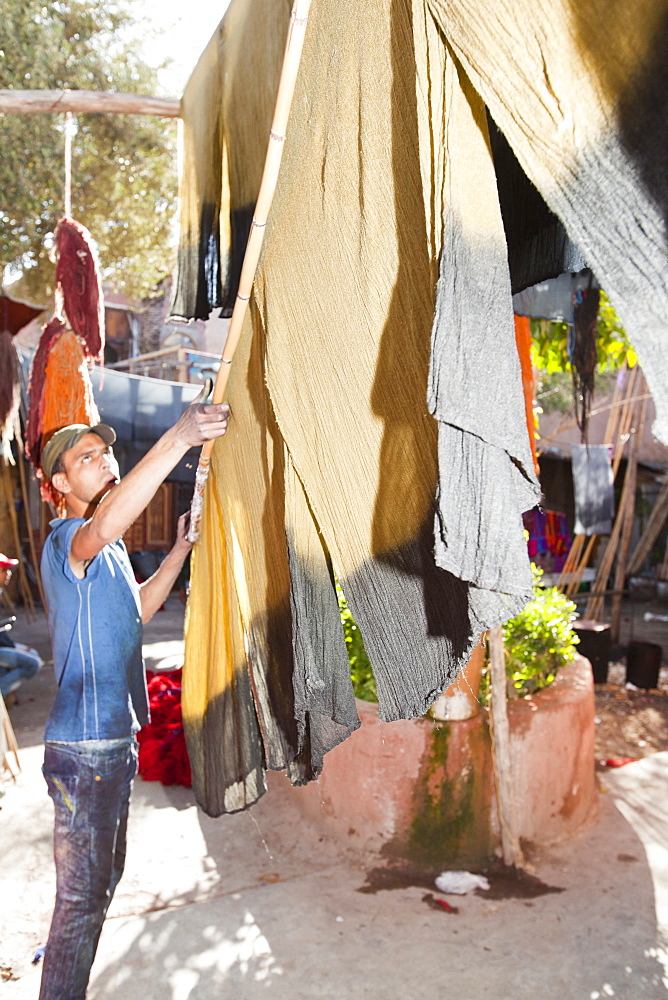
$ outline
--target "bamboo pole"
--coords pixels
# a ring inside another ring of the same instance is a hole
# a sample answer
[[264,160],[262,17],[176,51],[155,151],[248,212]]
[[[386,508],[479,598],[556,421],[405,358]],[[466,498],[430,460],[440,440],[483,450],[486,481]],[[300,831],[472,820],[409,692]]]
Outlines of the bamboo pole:
[[20,556],[21,547],[18,526],[18,521],[13,498],[13,490],[9,470],[6,464],[2,461],[2,470],[3,480],[14,540],[18,565],[17,569],[20,586],[28,619],[31,622],[31,614],[34,615],[34,604],[23,562]]
[[[621,392],[620,378],[618,377],[615,382],[614,390],[604,438],[604,443],[611,443],[615,438],[615,431],[619,413],[619,399]],[[622,368],[622,372],[625,378],[628,371],[628,366],[625,360]]]
[[[8,749],[3,756],[2,765],[7,769],[14,780],[16,780],[17,775],[21,770],[21,766],[18,754],[18,747],[15,735],[4,700],[0,693],[0,724],[3,730]],[[16,767],[16,774],[9,762],[9,752],[14,755]]]
[[574,570],[577,567],[585,536],[577,533],[574,537],[570,548],[556,584],[558,588],[564,590],[567,586],[570,575]]
[[628,478],[628,498],[624,521],[620,534],[620,541],[617,553],[617,562],[613,586],[614,591],[611,608],[611,638],[614,643],[619,642],[622,606],[622,593],[627,573],[627,565],[634,519],[637,482],[637,472],[639,444],[643,434],[647,408],[647,400],[642,404],[640,417],[632,435],[625,484]]
[[624,448],[628,439],[636,415],[638,403],[642,400],[634,398],[635,386],[639,372],[639,368],[637,364],[631,371],[628,384],[627,395],[621,410],[619,418],[619,429],[613,464],[613,479],[617,473],[623,454]]
[[146,95],[78,90],[12,90],[0,90],[0,114],[12,113],[21,114],[70,112],[77,113],[105,113],[136,114],[169,118],[180,118],[180,100],[175,98],[162,98]]
[[21,441],[18,461],[21,487],[30,552],[38,589],[44,612],[47,613],[48,607],[45,594],[42,583],[40,567],[36,552],[34,537],[34,533],[31,521],[27,485],[25,471],[25,460],[23,456],[23,445]]
[[[612,401],[609,407],[610,411],[604,437],[604,443],[616,442],[613,459],[613,479],[620,464],[635,406],[640,402],[644,402],[649,398],[649,394],[634,396],[639,369],[636,365],[626,380],[623,397],[619,379],[615,385]],[[591,535],[586,548],[582,554],[585,536],[576,535],[559,578],[556,585],[569,596],[577,591],[590,558],[598,535]],[[625,361],[622,371],[626,374],[630,371]]]
[[517,825],[510,753],[510,734],[507,710],[507,681],[502,626],[497,626],[489,630],[488,637],[490,659],[491,695],[492,749],[503,860],[505,864],[520,868],[524,866],[524,859],[520,844],[516,834]]
[[[240,337],[249,302],[263,241],[269,212],[277,183],[286,135],[287,125],[299,67],[311,0],[294,0],[288,33],[284,58],[263,173],[241,272],[238,290],[213,392],[212,402],[217,404],[223,402],[231,365]],[[188,538],[192,543],[199,539],[205,487],[209,469],[213,442],[206,442],[202,448],[197,469]]]
[[637,572],[648,555],[665,522],[668,515],[668,481],[662,487],[644,531],[635,548],[629,560],[627,574],[632,575]]
[[[606,589],[608,578],[613,566],[621,535],[630,506],[632,519],[635,505],[635,482],[632,483],[633,473],[630,475],[632,463],[629,458],[619,508],[607,546],[599,565],[594,586],[594,590],[597,596],[589,599],[585,611],[585,619],[597,620],[604,608],[604,593]],[[631,445],[636,446],[638,440],[635,434]],[[633,418],[632,413],[628,425],[632,424]],[[643,408],[647,405],[645,401]]]
[[576,593],[582,581],[583,576],[590,559],[593,548],[598,536],[592,534],[589,539],[583,555],[578,565],[573,572],[566,588],[565,593],[570,596]]

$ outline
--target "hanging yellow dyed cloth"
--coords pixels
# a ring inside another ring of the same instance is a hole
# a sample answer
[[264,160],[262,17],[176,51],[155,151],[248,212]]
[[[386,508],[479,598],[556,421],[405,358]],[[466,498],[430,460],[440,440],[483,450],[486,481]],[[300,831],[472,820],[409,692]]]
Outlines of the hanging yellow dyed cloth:
[[[517,613],[531,592],[521,516],[539,497],[528,435],[514,329],[506,248],[485,114],[486,103],[526,172],[629,316],[634,253],[647,264],[643,287],[665,297],[657,211],[615,136],[606,161],[610,127],[595,135],[587,124],[593,99],[599,125],[614,119],[571,23],[571,5],[432,0],[317,0],[309,23],[284,154],[241,358],[237,355],[228,393],[235,419],[225,440],[214,447],[205,526],[195,559],[187,636],[184,706],[197,800],[212,814],[243,807],[262,791],[262,768],[290,765],[292,780],[305,780],[319,772],[323,753],[357,725],[330,571],[335,571],[359,625],[375,672],[383,719],[421,714],[456,674],[483,629]],[[241,181],[256,169],[224,134],[240,134],[245,124],[264,121],[276,62],[256,63],[250,82],[230,37],[249,38],[259,11],[272,18],[262,0],[234,0],[219,33],[222,67],[214,106],[239,71],[244,100],[228,101],[221,123],[220,185],[234,207],[250,203]],[[192,145],[194,160],[184,177],[184,196],[198,205],[198,157],[210,154]],[[637,347],[656,357],[656,323],[645,336],[637,323]],[[183,249],[207,246],[195,215]],[[195,73],[184,109],[210,92]],[[631,49],[643,55],[647,38],[633,29]],[[656,0],[643,0],[642,21],[651,22]],[[281,3],[272,19],[278,35],[286,12]],[[595,15],[596,0],[583,0],[578,9]],[[200,288],[202,269],[189,275],[190,288]],[[646,295],[643,316],[655,308]],[[624,222],[615,219],[622,199]]]
[[[483,628],[516,612],[531,590],[519,508],[536,503],[536,486],[520,473],[528,488],[515,505],[512,530],[501,515],[496,528],[507,536],[502,553],[524,554],[523,579],[498,571],[493,586],[439,568],[434,561],[434,520],[438,510],[438,425],[427,409],[431,333],[446,188],[442,161],[431,161],[433,130],[438,129],[446,51],[435,29],[414,40],[411,10],[388,1],[384,4],[320,3],[305,46],[281,173],[258,277],[256,302],[233,367],[227,394],[235,416],[223,446],[214,448],[202,538],[194,556],[187,633],[183,704],[197,800],[212,814],[244,807],[264,790],[258,780],[264,767],[288,767],[293,781],[308,780],[320,771],[324,753],[358,726],[332,573],[338,576],[362,633],[376,676],[382,717],[390,719],[422,714],[465,663]],[[519,445],[504,452],[508,481],[515,482],[517,461],[529,453],[507,275],[496,294],[505,311],[505,326],[494,321],[499,356],[508,355],[503,374],[508,411],[518,413],[507,434],[519,433]],[[269,74],[259,74],[227,126],[233,133],[238,115],[255,122],[254,101],[262,108]],[[470,168],[472,155],[491,195],[495,177],[484,134],[463,148]],[[493,200],[490,211],[495,269],[505,246],[500,214]],[[416,90],[418,61],[423,75],[431,64],[438,109]],[[481,510],[451,512],[471,535],[480,534]],[[244,172],[230,141],[230,178]],[[237,18],[257,6],[248,2],[230,8]]]

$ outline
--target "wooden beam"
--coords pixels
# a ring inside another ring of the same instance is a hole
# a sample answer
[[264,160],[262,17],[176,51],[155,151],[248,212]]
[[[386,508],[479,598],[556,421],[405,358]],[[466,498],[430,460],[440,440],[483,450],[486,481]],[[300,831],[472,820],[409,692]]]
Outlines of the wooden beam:
[[167,118],[180,118],[180,100],[175,98],[162,98],[146,95],[80,90],[12,90],[0,90],[0,113],[7,114],[60,113],[70,112],[77,113],[111,113],[148,115]]
[[662,487],[644,531],[629,561],[627,575],[631,576],[639,571],[643,562],[649,554],[668,516],[668,481]]
[[491,682],[491,714],[492,756],[496,783],[497,807],[500,829],[503,861],[505,865],[523,868],[525,864],[522,850],[516,833],[517,827],[514,786],[510,753],[510,733],[507,706],[507,681],[503,633],[501,625],[489,629],[488,636]]

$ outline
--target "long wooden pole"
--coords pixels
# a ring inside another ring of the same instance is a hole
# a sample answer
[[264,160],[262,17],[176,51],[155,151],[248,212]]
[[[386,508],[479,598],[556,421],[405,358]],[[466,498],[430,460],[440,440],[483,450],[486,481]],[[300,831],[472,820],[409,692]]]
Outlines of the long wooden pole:
[[[231,365],[240,337],[249,302],[264,237],[268,215],[276,187],[285,142],[287,125],[299,67],[311,0],[294,0],[276,103],[261,183],[240,276],[239,287],[213,392],[212,403],[223,402]],[[199,539],[205,485],[208,477],[213,442],[207,442],[202,448],[197,469],[188,538],[192,543]]]
[[505,864],[523,868],[524,860],[520,844],[516,834],[517,829],[514,790],[510,752],[510,734],[507,710],[507,681],[505,665],[505,656],[502,627],[497,626],[489,630],[488,639],[490,660],[491,692],[492,747],[503,860]]
[[137,114],[169,118],[180,118],[180,100],[175,98],[161,98],[147,95],[78,90],[12,90],[0,90],[0,113],[12,113],[21,114],[70,112],[77,113],[104,113]]
[[662,487],[644,531],[636,546],[629,560],[627,571],[628,575],[632,575],[639,570],[644,560],[648,555],[665,522],[668,515],[668,480]]
[[631,443],[628,459],[627,476],[630,480],[628,490],[628,501],[617,554],[617,563],[613,586],[614,592],[611,605],[611,638],[613,643],[618,643],[620,633],[622,606],[622,592],[627,574],[627,567],[634,519],[637,482],[637,471],[639,446],[643,434],[647,408],[646,399],[642,405],[640,416],[632,433]]
[[20,452],[18,462],[22,495],[30,552],[37,585],[44,613],[48,613],[48,607],[46,598],[42,583],[40,566],[37,557],[29,503],[29,498],[25,470],[25,463],[23,447],[23,443],[21,442]]
[[21,592],[24,600],[28,621],[32,621],[31,615],[34,614],[34,604],[21,554],[20,536],[16,511],[14,503],[12,482],[8,467],[5,463],[1,461],[6,500],[10,516],[16,556],[19,560],[17,569]]
[[[635,504],[635,481],[632,466],[631,457],[629,456],[619,507],[607,545],[598,567],[594,588],[594,594],[587,603],[584,618],[598,620],[604,608],[604,599],[608,578],[612,570],[626,518],[630,514],[632,518]],[[639,416],[633,406],[629,413],[625,415],[624,424],[620,426],[620,437],[618,441],[618,456],[620,460],[624,445],[633,423]],[[632,445],[638,442],[638,438],[634,435]]]

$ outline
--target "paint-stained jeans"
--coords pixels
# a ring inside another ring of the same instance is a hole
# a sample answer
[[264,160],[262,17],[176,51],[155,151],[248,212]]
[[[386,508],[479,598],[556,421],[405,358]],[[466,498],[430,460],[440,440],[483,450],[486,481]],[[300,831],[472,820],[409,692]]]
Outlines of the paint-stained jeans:
[[17,689],[23,681],[35,675],[43,667],[43,662],[37,651],[21,643],[15,643],[14,646],[0,646],[0,693],[4,698]]
[[136,742],[100,741],[93,743],[46,744],[43,771],[55,809],[54,849],[57,880],[56,902],[45,954],[39,1000],[84,1000],[104,918],[124,868],[128,811],[132,784],[137,767]]

